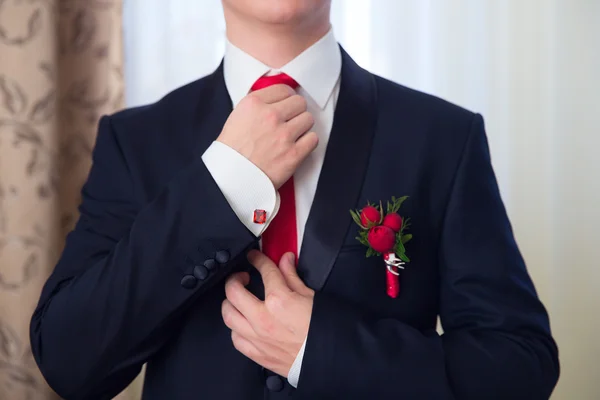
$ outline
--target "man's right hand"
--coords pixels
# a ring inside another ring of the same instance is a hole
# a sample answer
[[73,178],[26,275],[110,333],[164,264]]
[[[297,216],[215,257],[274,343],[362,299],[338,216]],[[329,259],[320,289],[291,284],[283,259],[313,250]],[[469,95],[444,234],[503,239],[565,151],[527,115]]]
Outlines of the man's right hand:
[[315,132],[308,132],[314,124],[313,116],[307,110],[306,100],[287,85],[278,84],[251,93],[242,100],[230,115],[217,140],[225,144],[244,156],[265,173],[272,181],[276,189],[280,188],[294,173],[299,164],[317,147],[318,138]]

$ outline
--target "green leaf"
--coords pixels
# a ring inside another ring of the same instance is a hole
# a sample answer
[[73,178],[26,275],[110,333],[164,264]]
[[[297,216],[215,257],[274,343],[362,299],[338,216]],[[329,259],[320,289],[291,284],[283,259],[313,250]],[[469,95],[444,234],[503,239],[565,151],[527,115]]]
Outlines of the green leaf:
[[411,220],[410,218],[406,218],[402,220],[404,221],[403,222],[402,227],[400,233],[407,229],[411,226]]
[[382,224],[384,219],[384,215],[382,202],[380,201],[379,207],[380,215],[380,219],[379,224]]
[[392,198],[394,203],[392,212],[398,212],[398,211],[402,205],[409,197],[410,196],[402,196],[404,197],[398,198],[398,199],[394,197]]
[[378,253],[375,250],[370,247],[367,249],[366,256],[368,258],[372,256],[374,256]]
[[398,256],[402,261],[406,262],[410,262],[410,259],[405,255],[407,254],[401,253],[403,254],[398,254]]
[[376,226],[380,224],[376,221],[369,221],[369,222],[365,228],[367,231]]
[[399,254],[403,254],[407,251],[406,250],[401,240],[396,242],[396,252]]
[[414,236],[411,234],[406,234],[401,237],[401,243],[404,244],[408,243],[412,238]]
[[366,229],[365,228],[362,224],[360,217],[360,216],[356,211],[352,210],[350,210],[350,211],[352,218],[356,224],[358,224],[362,229]]
[[355,238],[362,244],[366,246],[369,246],[369,244],[367,240],[364,237],[358,236]]

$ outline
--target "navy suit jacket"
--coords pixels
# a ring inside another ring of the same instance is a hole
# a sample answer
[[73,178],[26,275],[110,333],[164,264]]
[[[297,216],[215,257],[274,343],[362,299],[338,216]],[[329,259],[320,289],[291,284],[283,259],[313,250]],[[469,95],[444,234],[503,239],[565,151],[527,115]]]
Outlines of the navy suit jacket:
[[[219,133],[232,108],[220,67],[212,74],[177,90],[153,105],[126,110],[101,120],[90,175],[82,191],[81,216],[52,275],[48,279],[31,322],[31,339],[34,356],[50,386],[65,399],[109,399],[126,387],[147,362],[144,396],[146,400],[263,399],[547,399],[558,379],[559,365],[546,311],[537,296],[513,236],[492,168],[482,118],[457,106],[391,82],[363,70],[343,52],[341,87],[332,132],[302,245],[298,268],[307,285],[316,291],[305,355],[297,389],[236,351],[220,314],[225,278],[233,271],[252,271],[251,289],[260,296],[263,283],[245,258],[248,251],[259,242],[236,217],[200,158]],[[413,239],[407,246],[411,262],[400,275],[401,293],[397,300],[386,296],[384,265],[379,257],[365,258],[365,248],[356,241],[357,229],[348,212],[367,203],[409,194],[402,213],[411,218]],[[435,331],[438,314],[446,331],[441,337]]]

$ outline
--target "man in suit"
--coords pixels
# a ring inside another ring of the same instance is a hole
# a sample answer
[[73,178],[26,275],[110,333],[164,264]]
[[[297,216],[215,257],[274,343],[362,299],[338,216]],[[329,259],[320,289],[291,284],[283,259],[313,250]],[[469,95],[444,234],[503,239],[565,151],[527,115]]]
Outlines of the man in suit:
[[[65,399],[109,399],[127,386],[147,362],[144,399],[420,399],[548,399],[558,378],[559,366],[546,312],[539,301],[516,244],[496,185],[481,117],[439,99],[405,88],[361,69],[336,43],[329,23],[329,0],[223,0],[228,41],[223,64],[212,74],[171,93],[157,103],[101,118],[92,169],[82,192],[81,217],[69,238],[59,263],[46,284],[31,323],[32,352],[49,384]],[[385,295],[385,265],[380,257],[365,258],[365,248],[354,239],[358,229],[348,211],[376,201],[409,194],[402,213],[412,218],[413,239],[407,246],[411,261],[401,275],[401,294],[395,299]],[[446,332],[440,336],[435,329],[438,314]]]

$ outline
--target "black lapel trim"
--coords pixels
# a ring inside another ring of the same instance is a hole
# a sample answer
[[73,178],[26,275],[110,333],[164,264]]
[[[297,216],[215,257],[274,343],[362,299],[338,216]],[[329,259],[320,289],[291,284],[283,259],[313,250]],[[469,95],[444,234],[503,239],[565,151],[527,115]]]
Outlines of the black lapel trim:
[[324,286],[334,264],[352,221],[349,210],[355,208],[359,198],[371,152],[371,147],[377,120],[377,96],[374,76],[357,65],[342,48],[342,58],[341,85],[331,134],[326,152],[324,163],[319,179],[315,196],[306,225],[298,265],[298,272],[308,286],[319,291]]

